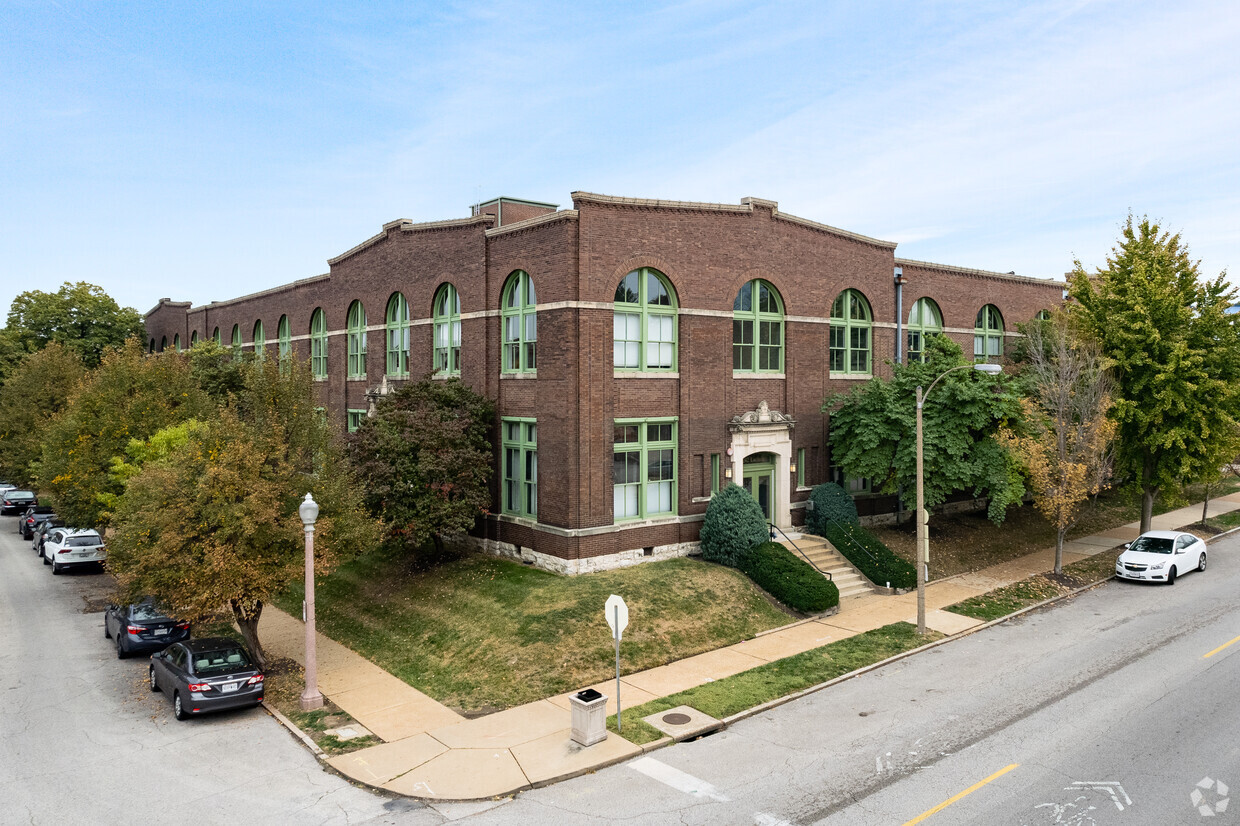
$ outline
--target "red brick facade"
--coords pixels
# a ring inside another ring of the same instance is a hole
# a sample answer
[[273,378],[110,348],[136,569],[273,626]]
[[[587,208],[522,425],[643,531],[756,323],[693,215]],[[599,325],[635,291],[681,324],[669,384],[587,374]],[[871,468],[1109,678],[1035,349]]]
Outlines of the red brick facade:
[[[733,417],[758,409],[761,402],[796,422],[780,436],[783,459],[772,482],[786,508],[771,517],[781,525],[800,523],[808,486],[827,480],[828,419],[820,410],[825,397],[857,383],[829,372],[830,318],[833,301],[845,289],[859,290],[870,304],[873,372],[884,375],[895,352],[897,309],[893,268],[903,269],[903,321],[918,298],[931,297],[942,311],[944,332],[972,353],[974,318],[986,303],[998,307],[1007,333],[1062,300],[1062,283],[897,259],[893,245],[779,213],[776,203],[753,198],[727,205],[642,200],[573,193],[574,209],[551,212],[549,205],[503,199],[503,227],[488,201],[469,218],[424,224],[393,221],[374,237],[330,261],[331,272],[253,295],[198,307],[162,300],[146,317],[148,336],[153,342],[207,338],[218,327],[226,344],[236,323],[248,348],[256,319],[263,321],[267,350],[274,351],[280,317],[287,313],[296,353],[307,359],[311,314],[322,307],[328,325],[328,374],[320,386],[322,403],[343,425],[346,410],[364,410],[385,372],[384,316],[389,297],[399,290],[409,302],[410,323],[409,374],[416,377],[432,371],[432,296],[447,282],[459,293],[462,326],[461,379],[496,401],[500,418],[523,417],[538,422],[538,520],[493,514],[478,530],[498,550],[530,556],[548,566],[574,571],[631,561],[643,555],[679,553],[696,540],[711,488],[711,454],[721,454],[721,468],[729,467],[728,448],[744,437],[728,427]],[[615,420],[674,416],[676,427],[674,515],[618,523],[613,518],[613,427]],[[674,291],[676,307],[676,372],[626,373],[613,369],[613,304],[620,279],[640,266],[657,269]],[[741,287],[755,278],[774,285],[784,306],[783,372],[766,374],[733,372],[733,303]],[[513,376],[501,371],[501,292],[515,270],[528,273],[537,291],[537,370]],[[365,306],[369,343],[365,379],[346,378],[346,315],[355,299]],[[790,465],[804,450],[804,488],[798,490]],[[494,512],[501,512],[498,479]]]

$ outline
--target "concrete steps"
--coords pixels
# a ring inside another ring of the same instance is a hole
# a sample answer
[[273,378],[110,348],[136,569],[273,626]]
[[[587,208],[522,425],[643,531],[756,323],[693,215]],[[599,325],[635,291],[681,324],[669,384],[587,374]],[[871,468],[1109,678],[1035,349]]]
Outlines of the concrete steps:
[[[873,587],[832,545],[823,538],[806,534],[792,535],[792,541],[782,539],[781,543],[800,558],[797,548],[820,569],[831,574],[831,578],[838,588],[841,600],[874,593]],[[794,540],[796,547],[791,546]]]

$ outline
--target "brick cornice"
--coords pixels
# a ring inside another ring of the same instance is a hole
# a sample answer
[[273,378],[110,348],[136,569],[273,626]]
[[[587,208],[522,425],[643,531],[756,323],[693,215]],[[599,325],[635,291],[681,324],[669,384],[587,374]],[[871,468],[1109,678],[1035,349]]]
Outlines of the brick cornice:
[[896,257],[893,262],[898,266],[918,268],[932,270],[981,279],[992,279],[1029,284],[1061,290],[1067,287],[1066,282],[1028,276],[1017,275],[1013,273],[1002,273],[901,258]]

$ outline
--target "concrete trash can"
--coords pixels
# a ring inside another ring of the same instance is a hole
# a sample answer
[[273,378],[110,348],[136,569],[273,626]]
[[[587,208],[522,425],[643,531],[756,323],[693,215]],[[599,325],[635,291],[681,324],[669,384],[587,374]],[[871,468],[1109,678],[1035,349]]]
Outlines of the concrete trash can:
[[594,689],[586,689],[570,696],[571,716],[571,739],[583,746],[590,746],[606,739],[608,735],[606,726],[607,712],[607,697]]

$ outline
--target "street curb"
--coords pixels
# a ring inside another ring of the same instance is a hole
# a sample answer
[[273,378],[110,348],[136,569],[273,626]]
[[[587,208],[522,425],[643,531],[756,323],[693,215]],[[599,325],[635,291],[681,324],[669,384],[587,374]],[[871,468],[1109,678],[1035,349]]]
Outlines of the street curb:
[[312,751],[315,756],[322,761],[326,760],[327,755],[315,742],[290,720],[277,709],[264,699],[262,703],[264,709]]

